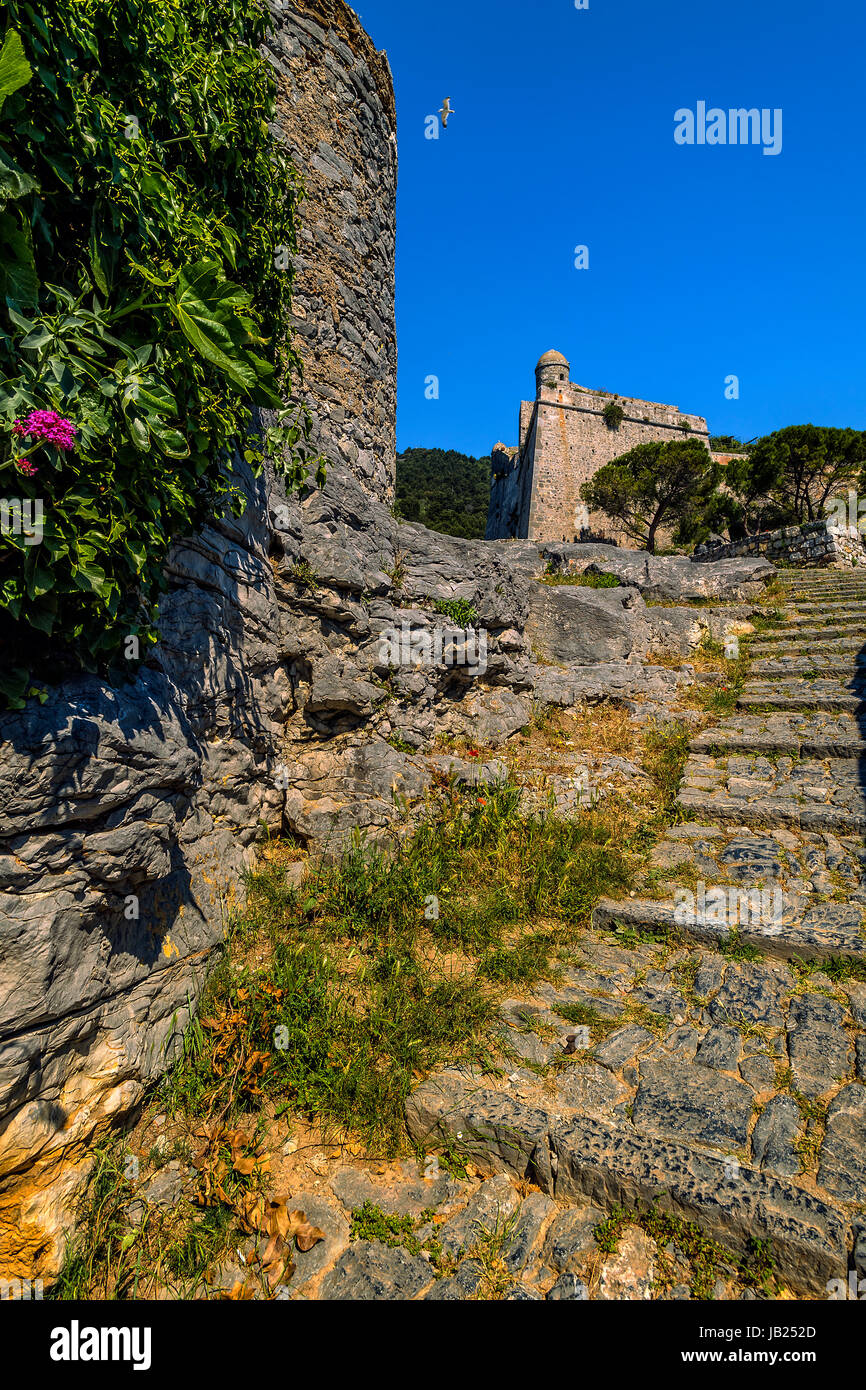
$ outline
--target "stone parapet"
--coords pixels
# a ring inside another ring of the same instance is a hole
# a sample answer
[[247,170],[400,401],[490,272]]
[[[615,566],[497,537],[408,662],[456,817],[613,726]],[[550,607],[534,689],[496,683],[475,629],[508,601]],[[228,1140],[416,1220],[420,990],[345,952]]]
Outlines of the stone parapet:
[[830,526],[825,520],[758,534],[733,543],[697,546],[693,558],[697,562],[752,556],[765,556],[772,561],[805,566],[828,566],[845,567],[866,565],[866,551],[862,537],[856,529],[842,529]]

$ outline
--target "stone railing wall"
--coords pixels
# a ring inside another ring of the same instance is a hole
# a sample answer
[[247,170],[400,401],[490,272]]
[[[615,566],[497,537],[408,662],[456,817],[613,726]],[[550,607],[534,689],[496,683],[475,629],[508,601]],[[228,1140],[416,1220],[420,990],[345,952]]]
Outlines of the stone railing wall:
[[831,527],[825,520],[812,523],[758,534],[737,542],[719,545],[703,545],[696,548],[693,557],[695,561],[715,561],[721,559],[757,556],[764,556],[772,561],[805,566],[866,566],[866,551],[862,537],[856,529]]

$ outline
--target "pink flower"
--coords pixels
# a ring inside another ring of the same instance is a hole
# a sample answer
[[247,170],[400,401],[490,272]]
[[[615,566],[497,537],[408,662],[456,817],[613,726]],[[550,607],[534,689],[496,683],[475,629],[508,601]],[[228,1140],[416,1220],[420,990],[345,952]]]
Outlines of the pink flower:
[[16,460],[16,465],[19,471],[26,476],[33,477],[37,475],[38,469],[32,462],[25,458],[21,457]]
[[78,430],[73,422],[61,416],[55,411],[34,410],[30,412],[24,421],[16,420],[13,426],[13,433],[20,437],[30,435],[61,450],[70,450],[74,448],[75,438]]

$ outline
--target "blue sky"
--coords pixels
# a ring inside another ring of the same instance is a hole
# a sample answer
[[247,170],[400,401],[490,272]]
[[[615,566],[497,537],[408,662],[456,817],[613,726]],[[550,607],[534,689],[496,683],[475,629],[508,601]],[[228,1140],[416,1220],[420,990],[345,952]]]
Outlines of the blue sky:
[[[541,352],[556,347],[570,359],[572,379],[584,385],[665,402],[707,417],[711,431],[750,438],[788,424],[810,422],[866,428],[866,196],[862,70],[866,16],[861,0],[733,0],[711,6],[690,0],[590,0],[586,11],[565,0],[359,0],[358,12],[376,44],[388,51],[396,86],[400,167],[397,250],[398,446],[439,446],[484,455],[498,439],[516,444],[518,402],[534,394],[534,365]],[[783,140],[779,155],[764,155],[761,146],[675,144],[674,112],[703,101],[710,107],[781,108]],[[447,95],[455,113],[438,141],[425,139],[425,122]],[[573,268],[577,245],[589,247],[589,270]],[[726,377],[739,378],[739,399],[725,399]],[[439,400],[425,398],[425,380],[439,377]]]

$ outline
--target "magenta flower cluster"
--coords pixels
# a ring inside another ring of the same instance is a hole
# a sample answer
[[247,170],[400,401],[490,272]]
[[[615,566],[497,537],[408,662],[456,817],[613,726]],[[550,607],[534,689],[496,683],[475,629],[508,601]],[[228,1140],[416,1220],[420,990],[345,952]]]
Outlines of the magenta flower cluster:
[[61,450],[70,450],[74,448],[75,438],[78,430],[73,422],[61,416],[55,411],[35,410],[30,412],[24,421],[15,420],[12,431],[18,436],[33,436],[37,440],[50,444]]

